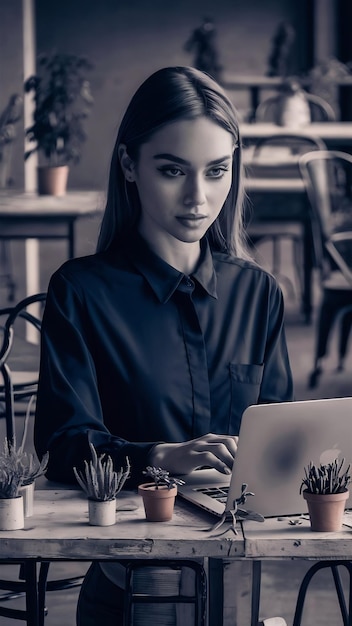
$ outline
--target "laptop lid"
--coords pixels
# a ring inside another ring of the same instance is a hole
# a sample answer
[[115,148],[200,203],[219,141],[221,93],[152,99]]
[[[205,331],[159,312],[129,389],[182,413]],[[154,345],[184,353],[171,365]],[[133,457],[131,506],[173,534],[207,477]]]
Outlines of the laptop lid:
[[[305,468],[311,460],[315,464],[332,462],[335,458],[345,458],[347,464],[352,462],[352,397],[338,398],[255,405],[248,407],[242,416],[238,447],[227,496],[226,491],[229,481],[227,477],[214,470],[202,470],[196,471],[185,477],[186,484],[179,488],[180,495],[200,506],[217,515],[221,515],[226,508],[230,509],[235,498],[241,494],[242,483],[247,483],[249,491],[254,492],[254,496],[249,498],[243,507],[258,512],[266,517],[307,513],[307,505],[299,491]],[[214,498],[217,488],[224,491],[223,498]],[[349,499],[345,507],[351,506]]]

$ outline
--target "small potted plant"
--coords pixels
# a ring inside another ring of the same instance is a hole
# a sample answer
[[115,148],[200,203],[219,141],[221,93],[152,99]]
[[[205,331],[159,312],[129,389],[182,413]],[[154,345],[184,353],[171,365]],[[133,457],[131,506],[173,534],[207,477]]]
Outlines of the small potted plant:
[[169,472],[159,467],[147,466],[143,474],[153,479],[152,482],[141,484],[138,488],[138,493],[142,496],[146,517],[148,521],[168,521],[172,518],[176,494],[177,496],[177,485],[185,484],[183,480],[168,476]]
[[3,449],[0,455],[0,528],[4,530],[23,528],[24,524],[24,517],[27,517],[33,513],[34,482],[36,478],[45,473],[48,460],[48,452],[43,458],[41,462],[36,459],[32,453],[25,452],[22,447],[17,448],[15,441],[11,443],[5,438]]
[[33,122],[26,130],[26,137],[36,145],[25,152],[25,159],[35,152],[39,152],[41,158],[38,170],[38,193],[43,194],[64,195],[68,176],[68,164],[80,161],[81,145],[86,139],[84,123],[89,113],[93,100],[90,89],[90,84],[87,78],[87,71],[91,69],[91,64],[84,58],[68,54],[55,54],[51,56],[43,55],[38,59],[38,74],[30,77],[26,80],[24,87],[27,93],[34,92],[34,103]]
[[307,503],[311,524],[312,531],[336,531],[341,530],[344,510],[346,501],[349,496],[348,486],[351,480],[350,471],[350,465],[344,470],[345,459],[340,460],[336,459],[332,463],[315,465],[311,462],[304,470],[304,477],[301,484],[300,491]]
[[118,472],[114,470],[112,458],[105,453],[98,456],[94,445],[90,443],[91,457],[90,462],[84,461],[84,471],[79,471],[74,466],[73,470],[78,483],[88,496],[88,509],[89,521],[90,525],[106,526],[115,524],[116,520],[116,498],[130,474],[130,466],[129,459],[126,457],[126,469],[121,468]]

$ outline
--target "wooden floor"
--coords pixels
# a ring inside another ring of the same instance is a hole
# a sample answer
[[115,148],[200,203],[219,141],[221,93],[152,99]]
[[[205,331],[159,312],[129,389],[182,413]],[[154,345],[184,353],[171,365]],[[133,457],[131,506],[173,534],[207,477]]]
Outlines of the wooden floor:
[[[284,291],[286,308],[286,327],[288,346],[294,378],[297,399],[328,397],[352,395],[351,373],[352,369],[352,349],[347,361],[345,371],[336,373],[335,339],[331,343],[331,347],[320,386],[314,390],[307,389],[307,382],[313,359],[314,337],[314,323],[309,326],[304,324],[301,316],[298,295],[292,296]],[[304,574],[310,565],[309,562],[294,561],[284,565],[279,562],[267,562],[263,564],[263,580],[261,608],[261,616],[266,617],[280,615],[286,619],[288,626],[291,626],[298,588]],[[335,595],[331,590],[331,583],[326,572],[317,577],[308,598],[302,626],[342,626]],[[48,615],[46,619],[47,626],[74,626],[77,596],[78,590],[47,593]],[[45,243],[41,244],[42,282],[41,288],[45,290],[51,274],[64,259],[64,246],[59,243]],[[91,219],[82,221],[78,229],[78,254],[88,254],[94,251],[97,222]],[[17,299],[24,296],[24,256],[22,244],[13,244],[12,253],[14,268],[18,284]],[[87,564],[56,563],[51,566],[50,575],[55,578],[85,571]],[[283,271],[293,278],[290,250],[287,245],[283,252]],[[270,267],[270,249],[268,245],[261,249],[263,263]],[[21,622],[0,618],[0,626],[10,626]],[[0,566],[0,577],[8,577],[9,566]],[[315,306],[319,298],[319,287],[315,284]],[[0,287],[0,299],[5,300],[6,294],[4,289]],[[23,600],[16,600],[17,607]],[[238,625],[233,626],[250,626],[244,624]],[[17,575],[16,568],[13,574]]]

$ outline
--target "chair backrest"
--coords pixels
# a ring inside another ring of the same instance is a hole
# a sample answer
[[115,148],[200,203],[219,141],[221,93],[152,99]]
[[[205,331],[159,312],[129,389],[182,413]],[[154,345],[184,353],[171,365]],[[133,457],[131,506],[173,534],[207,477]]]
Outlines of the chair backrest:
[[[308,103],[312,122],[319,122],[336,121],[336,116],[332,106],[321,97],[311,93],[304,91],[304,95]],[[259,104],[255,112],[255,122],[276,122],[279,116],[279,112],[282,100],[282,94],[280,94],[266,98]]]
[[293,178],[300,177],[299,164],[299,159],[302,154],[316,150],[325,150],[326,148],[324,141],[317,137],[313,137],[309,135],[291,132],[278,135],[270,135],[257,141],[253,150],[252,158],[247,167],[248,173],[257,177],[272,177]]
[[[26,298],[14,305],[0,309],[0,371],[2,379],[2,386],[0,383],[0,404],[4,403],[2,411],[6,421],[6,436],[9,441],[13,441],[15,436],[15,401],[29,399],[36,394],[37,388],[39,364],[39,345],[33,347],[25,338],[26,324],[29,324],[38,331],[38,343],[41,329],[41,317],[34,314],[30,311],[30,306],[39,303],[44,304],[46,297],[46,293],[40,293]],[[33,350],[38,358],[38,369],[33,371]],[[26,372],[30,360],[30,372]]]
[[299,165],[302,177],[305,183],[312,210],[312,225],[314,249],[318,266],[325,272],[329,269],[339,269],[352,286],[352,155],[344,152],[323,150],[306,153],[300,158]]

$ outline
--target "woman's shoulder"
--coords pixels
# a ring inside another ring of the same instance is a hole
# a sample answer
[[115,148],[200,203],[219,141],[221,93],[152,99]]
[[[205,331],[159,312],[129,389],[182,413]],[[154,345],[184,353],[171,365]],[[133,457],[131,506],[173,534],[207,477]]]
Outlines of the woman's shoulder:
[[227,272],[237,274],[241,273],[256,276],[259,278],[265,278],[275,283],[276,279],[272,274],[257,263],[253,259],[237,257],[233,255],[221,252],[213,252],[213,259],[215,270],[220,273]]

